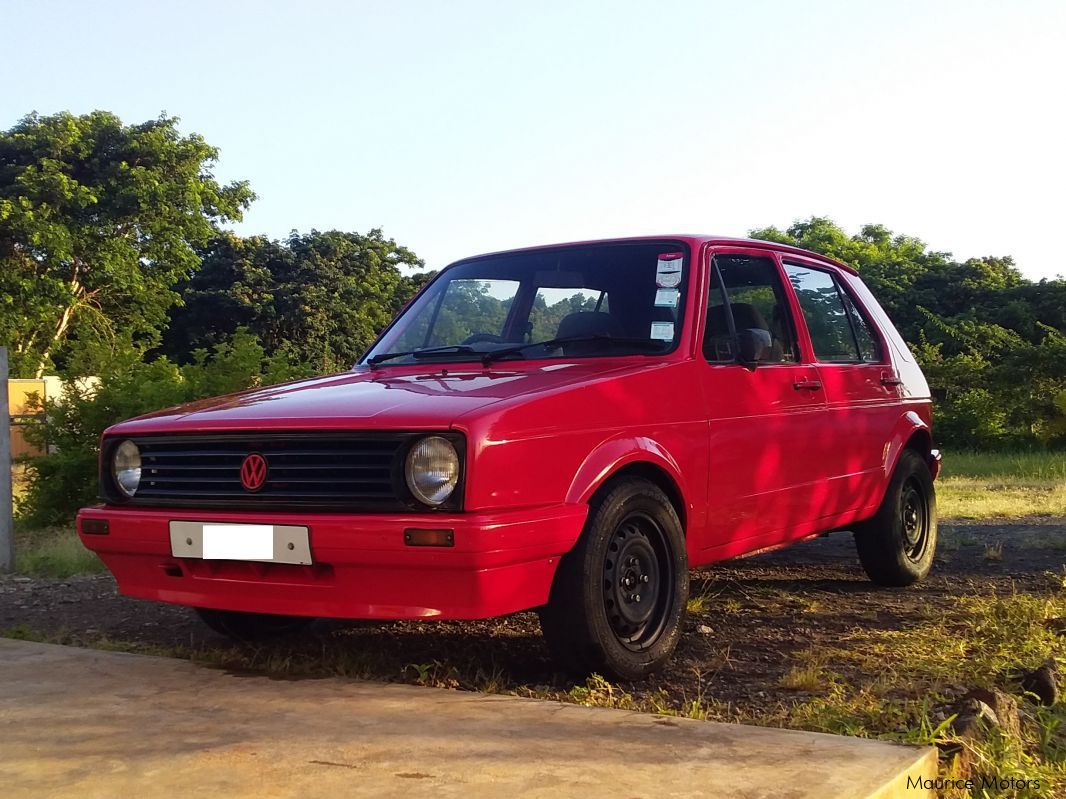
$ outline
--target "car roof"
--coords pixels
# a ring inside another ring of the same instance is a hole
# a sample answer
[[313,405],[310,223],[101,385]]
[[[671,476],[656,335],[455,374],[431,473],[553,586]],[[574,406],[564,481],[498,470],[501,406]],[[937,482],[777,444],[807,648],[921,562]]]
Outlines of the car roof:
[[564,247],[617,243],[631,243],[645,241],[679,240],[696,247],[706,244],[713,245],[741,246],[757,249],[764,249],[807,257],[839,268],[853,274],[858,274],[857,270],[845,263],[812,251],[790,245],[764,240],[703,234],[666,234],[573,241],[523,247],[491,252],[459,259],[457,263],[494,256],[515,254]]

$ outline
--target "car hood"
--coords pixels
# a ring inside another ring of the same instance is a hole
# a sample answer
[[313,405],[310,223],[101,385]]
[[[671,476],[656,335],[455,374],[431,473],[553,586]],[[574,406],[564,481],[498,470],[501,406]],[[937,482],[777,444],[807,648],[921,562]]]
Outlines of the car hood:
[[408,367],[360,368],[349,373],[312,379],[194,402],[142,416],[111,427],[107,434],[188,433],[198,431],[286,429],[445,429],[461,418],[508,399],[532,397],[613,374],[646,368],[655,361],[612,358],[541,364],[506,364],[504,369],[450,364],[430,371]]

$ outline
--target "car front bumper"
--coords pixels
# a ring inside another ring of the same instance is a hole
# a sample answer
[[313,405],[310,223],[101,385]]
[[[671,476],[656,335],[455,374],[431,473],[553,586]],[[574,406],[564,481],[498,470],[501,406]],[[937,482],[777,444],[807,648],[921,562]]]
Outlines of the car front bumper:
[[[120,591],[127,596],[198,607],[303,616],[374,619],[483,619],[545,604],[559,559],[577,542],[589,509],[584,505],[566,505],[501,512],[421,515],[373,515],[231,512],[125,508],[104,505],[81,510],[76,524],[83,544],[99,556],[117,579]],[[170,521],[308,526],[313,565],[251,562],[175,557],[171,552]],[[405,542],[405,531],[416,529],[453,530],[453,547],[411,546]],[[106,522],[107,533],[86,532],[86,521],[97,530]]]

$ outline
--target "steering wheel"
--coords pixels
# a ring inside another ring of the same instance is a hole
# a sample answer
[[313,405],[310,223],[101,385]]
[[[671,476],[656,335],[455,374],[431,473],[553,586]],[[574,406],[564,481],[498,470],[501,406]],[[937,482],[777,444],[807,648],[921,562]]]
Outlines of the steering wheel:
[[505,340],[500,336],[494,334],[481,332],[477,332],[472,334],[462,341],[461,344],[465,345],[469,345],[477,343],[505,343]]

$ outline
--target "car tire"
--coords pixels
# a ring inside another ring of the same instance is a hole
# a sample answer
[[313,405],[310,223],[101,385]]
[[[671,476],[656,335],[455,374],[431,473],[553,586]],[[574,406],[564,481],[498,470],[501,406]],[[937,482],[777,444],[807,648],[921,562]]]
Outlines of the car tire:
[[541,626],[554,659],[564,670],[577,675],[596,673],[612,679],[638,680],[661,668],[671,656],[680,638],[688,599],[688,569],[683,528],[674,507],[661,489],[644,479],[622,478],[605,486],[591,503],[588,520],[576,546],[561,559],[554,579],[548,604],[540,609]]
[[257,613],[201,608],[195,608],[196,613],[209,628],[222,635],[241,642],[262,642],[294,635],[306,629],[315,619],[308,617],[304,617]]
[[932,567],[937,541],[937,512],[934,484],[928,465],[919,453],[909,449],[903,451],[880,507],[874,517],[856,527],[854,533],[859,559],[867,575],[876,584],[894,587],[908,586],[924,578]]

